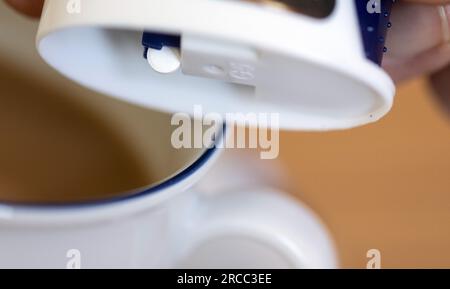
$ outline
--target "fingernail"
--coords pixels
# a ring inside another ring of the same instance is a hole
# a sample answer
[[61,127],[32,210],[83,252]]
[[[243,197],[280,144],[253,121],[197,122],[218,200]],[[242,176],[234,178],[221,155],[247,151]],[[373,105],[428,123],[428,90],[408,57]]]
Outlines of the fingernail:
[[444,43],[450,44],[450,4],[446,4],[448,5],[442,5],[438,6],[438,11],[441,21],[441,28],[443,40]]

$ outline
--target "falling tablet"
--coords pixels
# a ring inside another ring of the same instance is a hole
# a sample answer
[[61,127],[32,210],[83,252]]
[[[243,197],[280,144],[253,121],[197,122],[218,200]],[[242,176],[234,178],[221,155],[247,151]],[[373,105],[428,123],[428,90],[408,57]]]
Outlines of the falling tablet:
[[144,31],[142,39],[142,43],[145,48],[144,52],[144,56],[154,71],[165,74],[173,73],[179,69],[181,65],[181,54],[180,50],[181,44],[181,37],[178,35],[171,35],[167,34]]
[[164,74],[172,73],[176,71],[180,68],[181,64],[181,56],[179,48],[165,46],[160,49],[149,48],[147,51],[147,60],[151,67],[157,72]]

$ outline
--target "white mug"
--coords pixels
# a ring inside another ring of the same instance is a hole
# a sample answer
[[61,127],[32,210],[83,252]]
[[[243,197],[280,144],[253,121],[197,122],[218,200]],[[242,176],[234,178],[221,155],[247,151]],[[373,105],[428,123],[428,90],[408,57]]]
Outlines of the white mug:
[[[328,268],[337,266],[332,243],[324,227],[311,211],[270,187],[264,188],[263,176],[257,176],[257,166],[228,151],[219,158],[220,150],[215,148],[202,150],[175,150],[170,144],[170,132],[173,128],[170,122],[170,116],[157,112],[147,111],[148,133],[151,137],[127,140],[131,142],[140,142],[143,148],[148,148],[148,153],[141,154],[149,169],[159,173],[160,182],[155,181],[153,185],[118,197],[78,204],[67,203],[62,205],[0,204],[0,268]],[[103,112],[103,119],[129,118],[134,111],[125,109],[127,105],[123,104],[108,112]],[[83,98],[89,104],[98,104],[91,98]],[[122,131],[137,130],[130,126]],[[105,99],[103,106],[109,106]],[[140,136],[147,134],[141,130]]]

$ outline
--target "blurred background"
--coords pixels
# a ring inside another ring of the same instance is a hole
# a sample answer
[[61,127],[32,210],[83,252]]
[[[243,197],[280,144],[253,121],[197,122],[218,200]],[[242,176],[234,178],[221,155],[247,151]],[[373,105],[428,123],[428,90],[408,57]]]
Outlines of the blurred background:
[[[343,267],[365,268],[367,262],[366,251],[375,248],[382,252],[382,266],[386,268],[407,267],[411,268],[450,267],[450,117],[439,106],[432,96],[433,92],[425,79],[415,79],[399,86],[394,110],[378,123],[348,131],[324,133],[287,132],[281,134],[280,159],[289,176],[291,193],[309,206],[321,216],[334,237]],[[149,176],[141,159],[145,152],[144,140],[139,141],[148,129],[148,114],[153,112],[122,103],[88,91],[63,78],[42,62],[35,51],[34,40],[37,23],[14,13],[0,2],[0,197],[10,198],[36,189],[44,194],[56,189],[80,191],[85,186],[87,191],[95,187],[103,190],[132,187],[145,182]],[[122,140],[128,138],[139,140],[130,145]],[[54,175],[55,168],[62,173]],[[260,165],[272,165],[269,161]]]

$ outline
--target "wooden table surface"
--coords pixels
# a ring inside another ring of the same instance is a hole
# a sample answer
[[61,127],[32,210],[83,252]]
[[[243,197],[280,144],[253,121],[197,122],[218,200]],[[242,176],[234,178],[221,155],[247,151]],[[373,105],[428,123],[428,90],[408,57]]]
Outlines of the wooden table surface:
[[445,114],[431,96],[432,92],[424,80],[416,80],[402,85],[399,89],[394,109],[388,116],[378,123],[348,131],[325,133],[284,133],[281,137],[281,158],[291,173],[291,177],[294,183],[296,195],[321,215],[333,234],[339,250],[343,267],[365,267],[367,262],[366,252],[374,247],[382,252],[382,267],[450,267],[450,116]]

